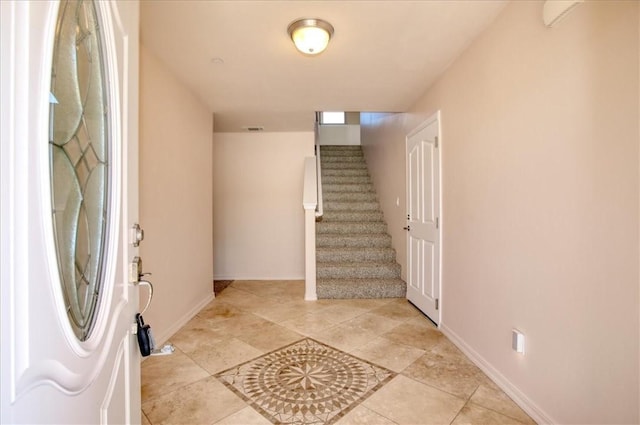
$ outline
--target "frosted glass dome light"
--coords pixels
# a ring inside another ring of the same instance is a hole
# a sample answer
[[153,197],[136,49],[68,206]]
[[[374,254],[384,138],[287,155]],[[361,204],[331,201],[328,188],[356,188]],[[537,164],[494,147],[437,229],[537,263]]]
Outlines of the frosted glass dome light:
[[297,49],[301,52],[308,55],[315,55],[320,53],[325,50],[333,34],[334,30],[333,26],[324,20],[318,19],[300,19],[291,23],[288,28],[288,32]]

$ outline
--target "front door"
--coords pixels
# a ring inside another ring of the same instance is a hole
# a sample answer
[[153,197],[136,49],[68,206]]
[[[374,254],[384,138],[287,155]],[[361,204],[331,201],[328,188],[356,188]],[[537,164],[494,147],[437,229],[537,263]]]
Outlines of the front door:
[[407,137],[406,155],[407,167],[407,196],[408,222],[407,255],[408,261],[407,298],[438,325],[440,320],[439,308],[440,280],[440,189],[439,113],[428,120],[417,130]]
[[135,235],[131,230],[138,217],[137,184],[138,39],[139,5],[134,1],[17,1],[0,1],[1,35],[1,145],[0,149],[1,301],[1,393],[0,418],[2,423],[103,423],[124,424],[140,422],[140,358],[133,326],[138,305],[137,271],[129,266],[138,252],[131,242]]

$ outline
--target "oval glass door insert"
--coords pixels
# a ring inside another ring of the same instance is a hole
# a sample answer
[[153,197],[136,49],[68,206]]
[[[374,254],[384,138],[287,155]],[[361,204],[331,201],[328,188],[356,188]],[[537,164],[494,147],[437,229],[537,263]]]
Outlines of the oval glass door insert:
[[52,68],[49,142],[53,221],[59,273],[68,319],[78,340],[84,341],[90,336],[99,306],[104,282],[104,263],[110,196],[109,144],[110,137],[107,113],[107,93],[103,51],[97,12],[93,1],[61,1],[56,29]]

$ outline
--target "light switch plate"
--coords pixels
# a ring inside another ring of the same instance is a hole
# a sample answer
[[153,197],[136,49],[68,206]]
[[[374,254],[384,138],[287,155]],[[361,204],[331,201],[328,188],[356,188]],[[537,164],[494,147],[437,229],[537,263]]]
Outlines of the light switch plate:
[[512,349],[518,353],[524,354],[525,346],[525,338],[524,334],[516,329],[512,329]]

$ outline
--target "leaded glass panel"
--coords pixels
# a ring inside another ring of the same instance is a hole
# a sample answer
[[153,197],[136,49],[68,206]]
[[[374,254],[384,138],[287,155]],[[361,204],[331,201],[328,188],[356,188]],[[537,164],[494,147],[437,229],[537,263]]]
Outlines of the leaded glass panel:
[[85,340],[89,337],[96,317],[104,278],[103,261],[108,220],[110,135],[108,131],[106,79],[98,15],[93,1],[61,1],[57,24],[53,58],[51,88],[50,139],[50,153],[53,209],[53,220],[60,277],[69,321],[78,339]]

